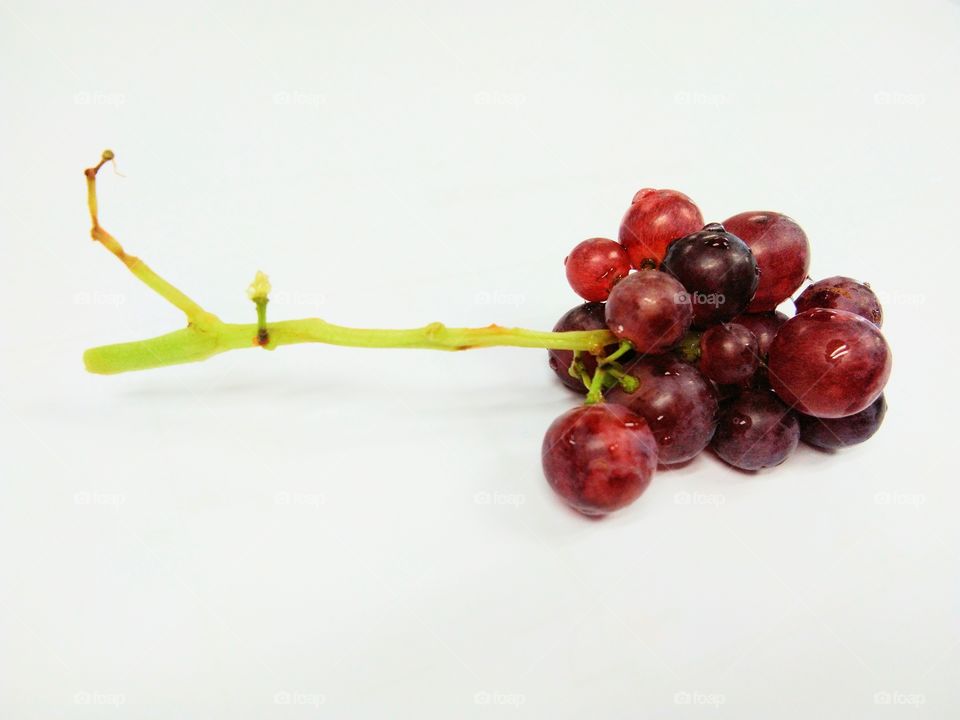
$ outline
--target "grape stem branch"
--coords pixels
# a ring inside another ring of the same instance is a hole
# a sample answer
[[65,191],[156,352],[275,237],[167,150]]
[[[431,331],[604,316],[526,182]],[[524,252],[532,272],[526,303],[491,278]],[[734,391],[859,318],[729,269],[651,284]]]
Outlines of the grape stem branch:
[[506,346],[569,350],[601,354],[604,347],[617,341],[608,330],[553,332],[501,327],[497,325],[475,328],[452,328],[437,322],[411,329],[365,329],[334,325],[316,317],[267,323],[265,316],[266,300],[257,303],[258,322],[246,324],[228,323],[222,321],[155,272],[139,258],[128,254],[117,240],[101,226],[99,219],[96,180],[99,169],[114,159],[113,151],[106,150],[97,166],[85,170],[92,237],[115,256],[142,282],[185,314],[187,327],[160,336],[137,341],[91,348],[83,354],[87,371],[99,374],[114,374],[200,361],[229,350],[261,347],[270,351],[282,345],[314,343],[356,347],[425,349],[454,351],[485,347]]

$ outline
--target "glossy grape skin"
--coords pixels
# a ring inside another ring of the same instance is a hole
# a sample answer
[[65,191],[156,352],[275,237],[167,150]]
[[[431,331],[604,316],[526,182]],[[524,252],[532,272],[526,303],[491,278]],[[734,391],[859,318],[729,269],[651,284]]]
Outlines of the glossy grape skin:
[[865,409],[881,394],[890,374],[892,363],[891,352],[879,329],[871,322],[855,314],[840,310],[816,308],[799,314],[787,321],[780,329],[771,346],[767,363],[771,386],[782,400],[804,414],[828,418],[846,417]]
[[807,287],[794,302],[798,313],[817,308],[827,308],[843,310],[856,314],[872,322],[878,327],[882,326],[883,317],[881,304],[869,285],[843,276],[834,276],[814,283]]
[[743,325],[730,323],[715,326],[706,330],[700,337],[700,371],[709,379],[721,384],[734,384],[747,382],[756,372],[760,363],[759,344],[755,335]]
[[792,218],[779,213],[768,211],[750,211],[733,216],[722,223],[726,230],[744,241],[753,253],[760,271],[759,285],[748,307],[748,312],[760,312],[774,309],[796,291],[807,277],[810,259],[810,247],[806,234]]
[[800,434],[799,425],[795,414],[768,390],[747,390],[721,408],[717,428],[711,446],[718,456],[730,465],[745,470],[752,471],[781,464],[798,446]]
[[662,272],[653,269],[637,271],[621,281],[614,287],[606,304],[606,318],[608,327],[618,338],[630,341],[639,354],[659,354],[675,346],[685,334],[693,319],[693,310],[685,289],[677,280]]
[[668,248],[662,266],[663,270],[679,280],[692,297],[695,327],[705,327],[732,319],[746,309],[756,290],[759,280],[759,271],[751,251],[742,240],[724,230],[723,226],[715,223],[706,226],[700,231],[674,241]]
[[606,514],[631,504],[642,494],[649,484],[657,465],[657,445],[645,419],[620,406],[601,403],[577,407],[558,417],[547,430],[542,447],[542,462],[546,479],[557,494],[570,506],[583,514],[594,516]]
[[646,419],[659,448],[659,462],[665,465],[679,463],[692,459],[708,445],[714,433],[718,406],[717,396],[711,383],[693,366],[671,355],[640,357],[625,366],[625,371],[640,381],[640,388],[629,394],[620,387],[613,388],[606,396],[607,402],[622,405]]
[[802,414],[798,415],[801,431],[801,439],[808,444],[823,449],[840,449],[864,442],[874,435],[879,428],[886,414],[887,404],[882,393],[869,407],[855,414],[841,418],[818,418]]
[[619,242],[626,250],[634,267],[639,268],[649,259],[655,267],[661,262],[670,242],[698,230],[703,224],[703,216],[695,204],[684,194],[674,190],[645,188],[637,192],[621,223],[619,234]]
[[743,326],[752,332],[757,338],[761,360],[766,358],[771,344],[779,329],[789,318],[783,313],[778,311],[758,313],[748,313],[737,316],[731,322]]
[[631,269],[630,259],[622,246],[612,240],[601,238],[593,238],[581,242],[574,248],[564,261],[567,280],[574,291],[587,301],[601,302],[606,300],[612,288],[618,281],[627,276]]
[[[604,304],[597,302],[580,304],[566,312],[553,327],[553,331],[558,332],[607,329]],[[587,391],[582,379],[570,376],[569,368],[573,360],[573,350],[548,350],[549,366],[565,386],[574,391],[584,395]],[[596,359],[594,355],[585,352],[580,355],[585,371],[592,376],[596,368]],[[608,353],[616,349],[615,345],[605,348]]]

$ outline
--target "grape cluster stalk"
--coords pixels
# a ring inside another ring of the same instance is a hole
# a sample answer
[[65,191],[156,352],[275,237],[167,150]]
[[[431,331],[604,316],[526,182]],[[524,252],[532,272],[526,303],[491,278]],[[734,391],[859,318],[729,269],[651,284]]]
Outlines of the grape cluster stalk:
[[86,370],[98,374],[114,374],[201,361],[227,351],[249,348],[272,350],[284,345],[312,343],[371,348],[401,348],[455,351],[486,347],[505,346],[540,348],[598,354],[608,345],[618,346],[618,340],[605,328],[560,332],[540,331],[491,325],[477,328],[456,328],[435,322],[413,329],[375,329],[345,327],[314,318],[266,322],[267,294],[251,298],[257,306],[258,323],[229,323],[221,320],[155,272],[139,258],[127,253],[117,239],[104,229],[99,220],[96,180],[101,167],[114,160],[114,152],[106,150],[98,164],[85,170],[89,210],[92,223],[91,237],[112,253],[142,282],[182,312],[186,316],[187,326],[154,338],[92,348],[83,353]]

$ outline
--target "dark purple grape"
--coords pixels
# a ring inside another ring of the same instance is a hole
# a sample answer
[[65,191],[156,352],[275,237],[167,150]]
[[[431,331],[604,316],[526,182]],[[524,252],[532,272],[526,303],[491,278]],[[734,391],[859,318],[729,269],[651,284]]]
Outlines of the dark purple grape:
[[630,341],[639,354],[658,354],[664,352],[677,344],[690,326],[693,316],[690,300],[683,286],[674,278],[662,272],[651,269],[633,273],[616,284],[610,294],[606,307],[607,326],[618,338]]
[[714,326],[706,330],[701,336],[699,369],[709,379],[721,384],[737,384],[747,382],[756,372],[760,363],[759,344],[755,335],[744,326],[733,323]]
[[729,320],[746,310],[758,286],[759,272],[755,259],[748,246],[739,238],[725,231],[722,225],[716,223],[707,225],[700,231],[674,241],[668,248],[662,266],[663,270],[678,279],[688,292],[692,301],[695,327],[705,327]]
[[716,424],[717,398],[712,385],[695,367],[671,355],[641,357],[625,366],[625,371],[640,381],[639,389],[629,394],[620,387],[613,388],[607,396],[608,403],[620,404],[646,419],[658,444],[660,462],[665,465],[687,461],[703,450],[712,438]]
[[[604,304],[599,302],[581,304],[569,310],[561,317],[553,328],[554,332],[603,330],[607,329]],[[587,391],[582,379],[570,376],[569,369],[573,359],[573,352],[568,350],[548,350],[549,365],[564,385],[570,389],[583,394]],[[589,353],[581,353],[581,359],[587,373],[592,376],[596,368],[596,357]],[[605,349],[609,353],[616,349],[615,345]]]
[[868,407],[881,394],[890,374],[893,359],[890,350],[878,327],[860,316],[841,310],[817,308],[799,314],[787,321],[779,330],[771,346],[767,363],[770,384],[782,400],[802,413],[818,417],[837,418],[854,414]]
[[811,445],[825,449],[838,449],[862,443],[872,437],[879,428],[888,409],[882,393],[869,407],[855,414],[846,417],[829,419],[812,417],[807,415],[799,415],[799,420],[802,440]]
[[826,308],[842,310],[861,316],[878,326],[882,326],[882,307],[877,297],[868,284],[858,282],[848,277],[834,276],[814,283],[807,287],[796,300],[795,304],[798,314],[814,308]]
[[748,308],[748,312],[761,312],[775,309],[777,305],[791,296],[806,279],[810,260],[810,247],[805,233],[793,219],[779,213],[768,211],[752,211],[739,214],[727,219],[723,224],[727,231],[742,239],[752,251],[761,273],[758,288]]
[[798,445],[800,432],[796,415],[772,393],[764,390],[747,390],[721,408],[717,428],[711,446],[720,458],[734,467],[752,471],[781,464]]
[[766,358],[771,344],[779,329],[789,318],[783,313],[778,311],[758,313],[749,313],[737,316],[732,322],[743,326],[752,332],[758,340],[759,351],[761,359]]
[[557,494],[569,505],[583,514],[593,516],[607,514],[630,504],[640,496],[650,483],[657,464],[657,445],[646,421],[622,406],[601,403],[577,407],[558,417],[547,430],[542,447],[542,463],[546,479]]

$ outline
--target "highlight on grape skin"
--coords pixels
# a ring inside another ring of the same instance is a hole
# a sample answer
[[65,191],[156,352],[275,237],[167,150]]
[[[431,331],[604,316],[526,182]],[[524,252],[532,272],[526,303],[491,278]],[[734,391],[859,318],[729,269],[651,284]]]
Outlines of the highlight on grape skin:
[[89,372],[107,375],[202,361],[228,351],[313,343],[356,347],[456,351],[503,346],[547,349],[550,368],[564,388],[575,393],[577,404],[549,426],[540,451],[545,478],[562,501],[583,515],[597,517],[619,511],[636,501],[650,485],[658,467],[690,462],[708,447],[727,464],[750,473],[785,463],[801,441],[831,452],[865,442],[879,431],[887,409],[884,391],[892,369],[892,353],[880,329],[884,315],[871,286],[839,274],[814,283],[795,298],[797,314],[790,319],[777,309],[801,287],[811,263],[810,242],[797,221],[773,210],[736,213],[722,223],[704,224],[700,209],[680,191],[645,189],[636,193],[621,222],[619,242],[599,237],[581,241],[565,259],[567,282],[585,302],[568,309],[549,332],[491,324],[475,328],[449,327],[439,321],[408,329],[353,328],[314,318],[275,321],[267,316],[272,282],[258,270],[247,292],[255,308],[250,322],[224,322],[128,252],[100,223],[97,184],[98,171],[116,158],[109,149],[85,172],[92,238],[116,257],[138,280],[184,314],[184,325],[161,336],[88,349],[83,358]]

